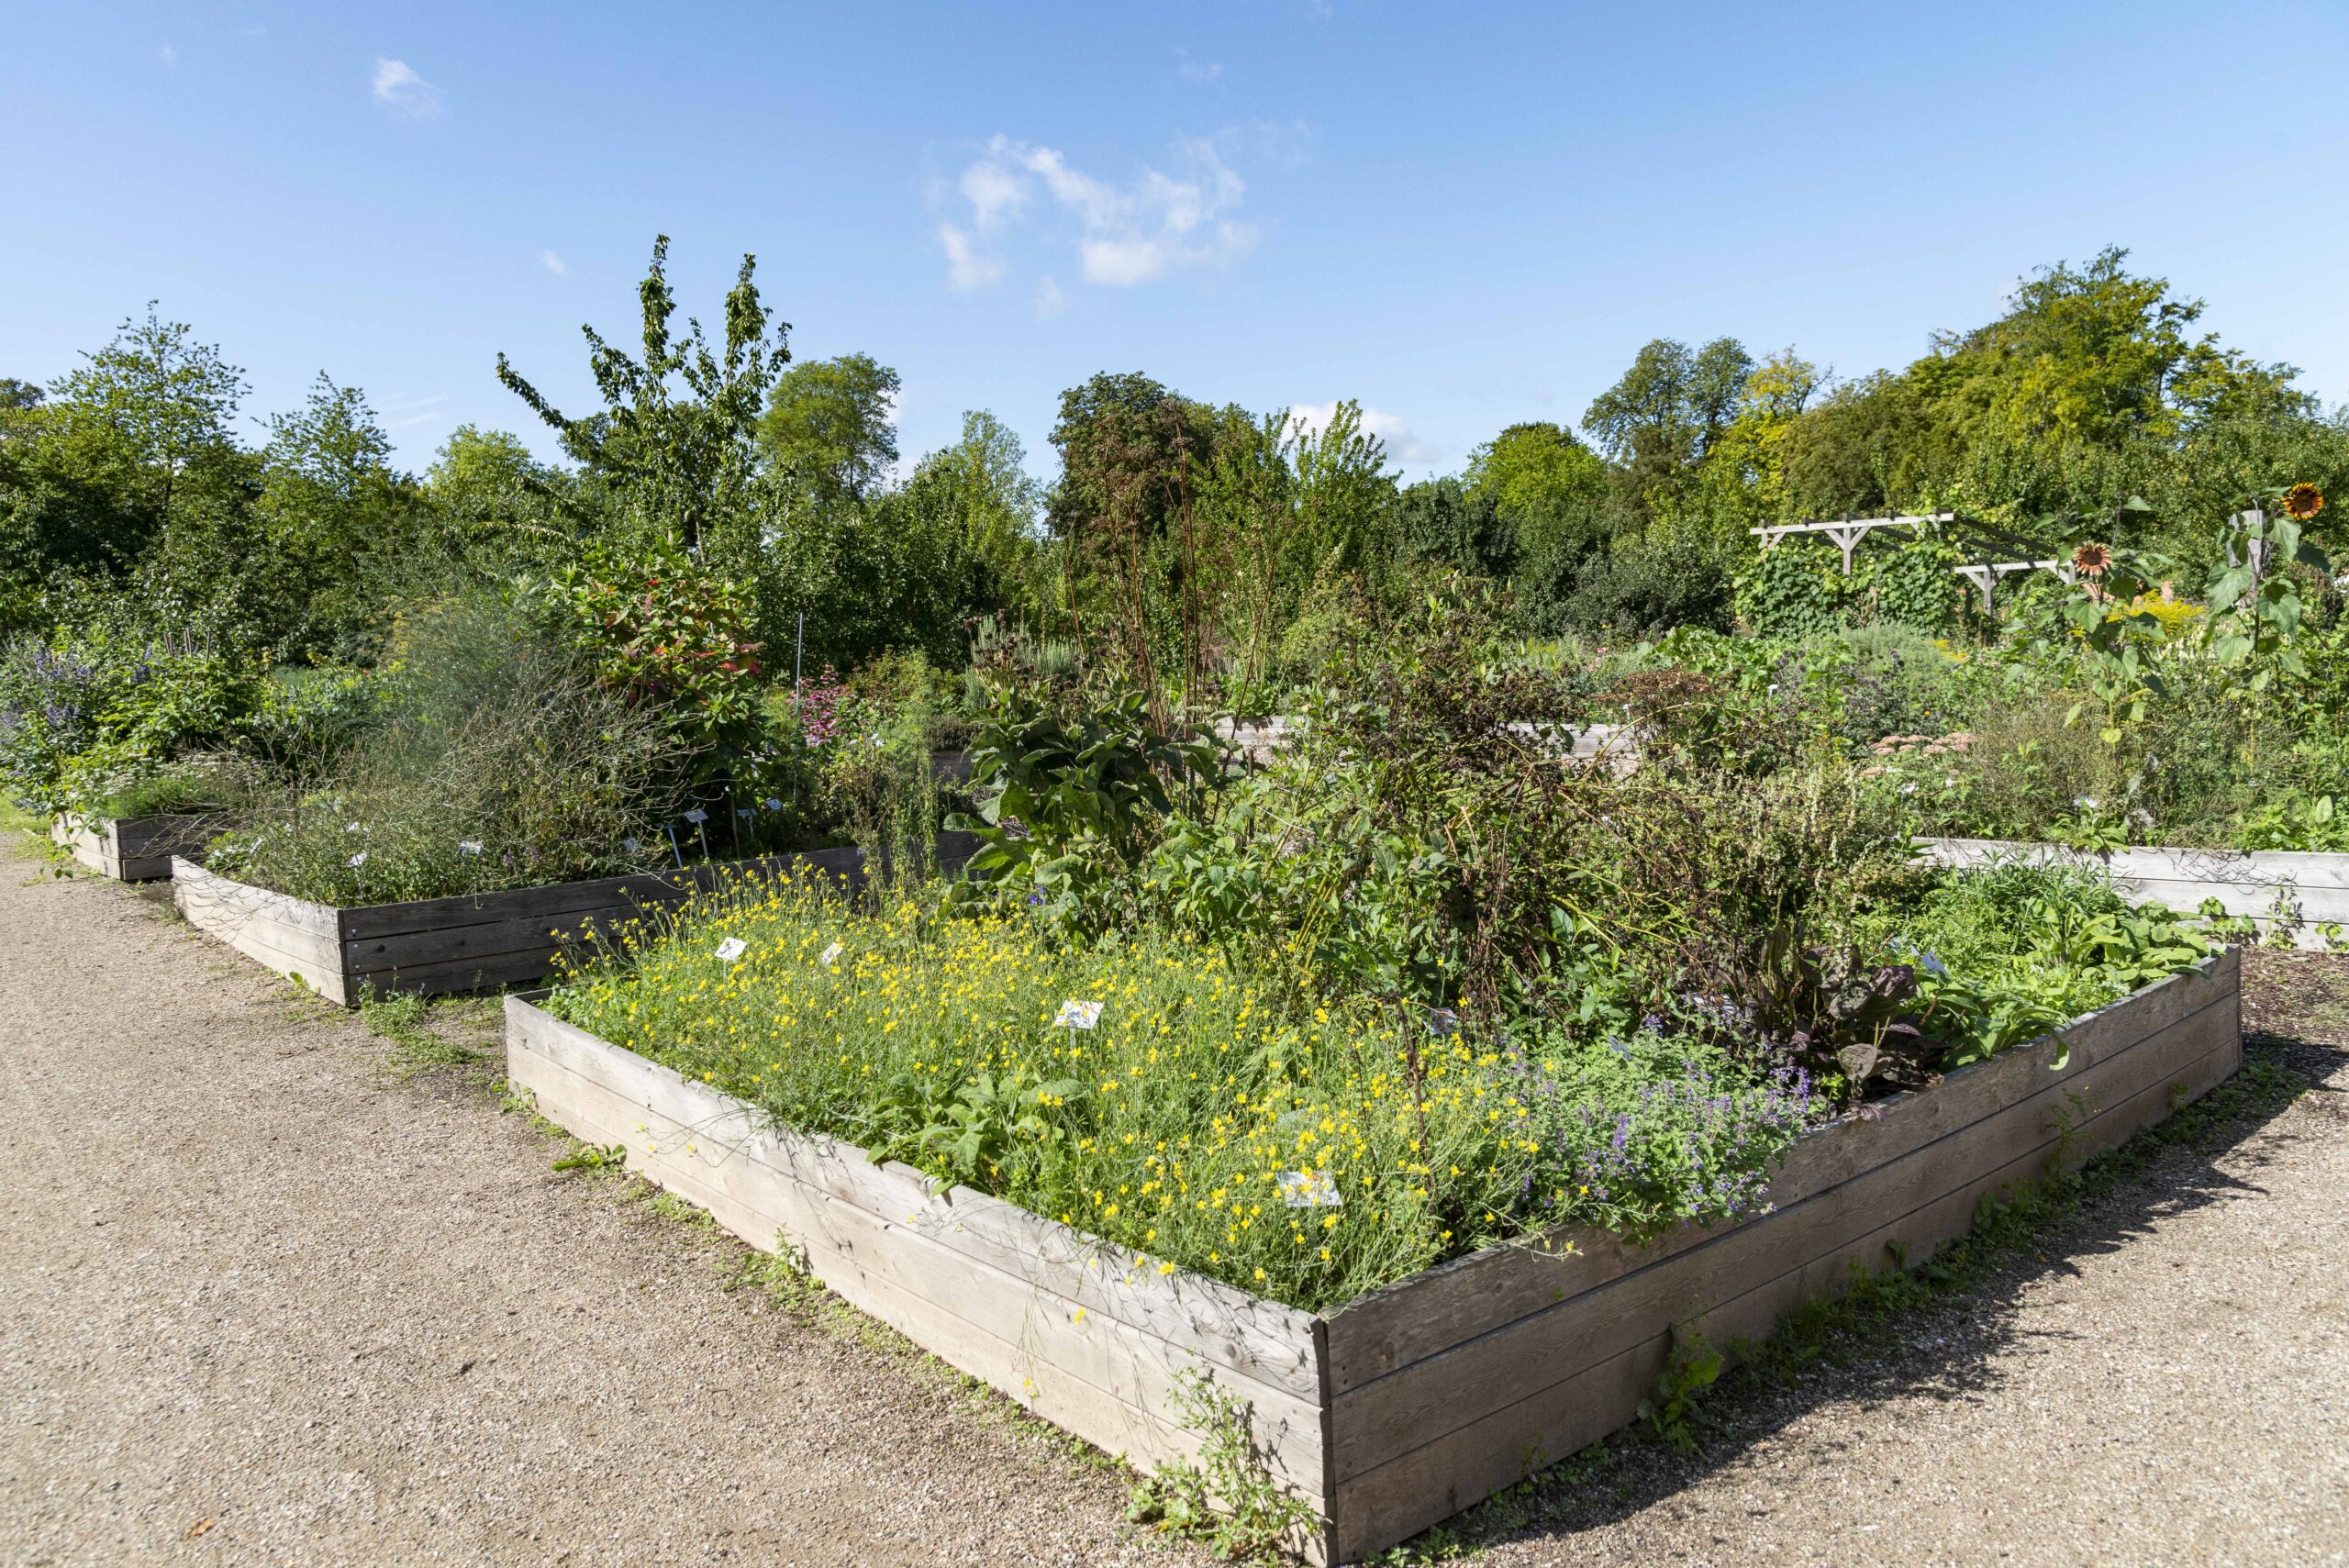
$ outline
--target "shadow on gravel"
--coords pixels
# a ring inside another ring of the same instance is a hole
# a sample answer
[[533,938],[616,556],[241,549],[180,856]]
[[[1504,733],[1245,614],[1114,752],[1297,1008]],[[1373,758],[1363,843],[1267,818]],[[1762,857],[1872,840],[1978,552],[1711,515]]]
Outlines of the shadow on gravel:
[[2081,1261],[2129,1246],[2174,1216],[2264,1192],[2261,1173],[2287,1156],[2297,1138],[2260,1136],[2298,1106],[2327,1131],[2349,1129],[2349,956],[2254,951],[2245,954],[2243,1070],[2203,1100],[2067,1178],[1986,1215],[1975,1232],[1916,1271],[1868,1278],[1842,1304],[1798,1310],[1747,1363],[1722,1376],[1690,1418],[1696,1443],[1686,1451],[1630,1429],[1470,1509],[1382,1560],[1397,1562],[1443,1562],[1474,1548],[1516,1540],[1553,1542],[1570,1558],[1575,1535],[1662,1505],[1700,1480],[1745,1462],[1798,1418],[1831,1403],[1867,1407],[1893,1399],[1968,1400],[2000,1384],[1999,1352],[2021,1341],[2061,1344],[2072,1338],[2018,1327],[2026,1290],[2049,1277],[2078,1272]]

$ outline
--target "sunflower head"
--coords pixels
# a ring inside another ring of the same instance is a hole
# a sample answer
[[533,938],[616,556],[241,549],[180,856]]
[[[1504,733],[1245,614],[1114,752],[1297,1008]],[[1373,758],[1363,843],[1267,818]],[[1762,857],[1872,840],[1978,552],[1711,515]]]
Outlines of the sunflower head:
[[2296,521],[2305,522],[2319,515],[2325,504],[2325,497],[2314,484],[2303,483],[2293,485],[2285,492],[2281,503],[2285,513]]
[[2112,551],[2104,544],[2092,542],[2080,545],[2075,550],[2073,563],[2076,573],[2092,578],[2099,576],[2112,564]]

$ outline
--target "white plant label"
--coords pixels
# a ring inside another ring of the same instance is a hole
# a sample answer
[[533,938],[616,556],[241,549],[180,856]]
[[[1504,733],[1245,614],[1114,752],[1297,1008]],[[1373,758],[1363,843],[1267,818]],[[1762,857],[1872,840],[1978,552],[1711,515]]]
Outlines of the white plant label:
[[1286,1206],[1294,1208],[1336,1207],[1342,1206],[1342,1198],[1333,1176],[1327,1170],[1286,1172],[1278,1174],[1276,1184]]
[[364,865],[368,857],[366,851],[360,851],[351,856],[346,863],[352,869],[357,869]]
[[844,944],[835,941],[827,948],[819,956],[818,964],[829,967],[838,960],[844,951]]
[[697,826],[707,822],[707,813],[701,808],[696,807],[690,809],[684,814],[684,819],[689,823]]
[[1064,1000],[1053,1021],[1053,1027],[1089,1030],[1096,1029],[1103,1006],[1101,1001]]
[[468,857],[478,856],[483,852],[484,845],[482,841],[477,840],[466,840],[459,841],[458,848],[461,853]]
[[715,951],[714,956],[720,962],[730,963],[740,958],[748,950],[746,940],[737,937],[729,937],[722,941]]

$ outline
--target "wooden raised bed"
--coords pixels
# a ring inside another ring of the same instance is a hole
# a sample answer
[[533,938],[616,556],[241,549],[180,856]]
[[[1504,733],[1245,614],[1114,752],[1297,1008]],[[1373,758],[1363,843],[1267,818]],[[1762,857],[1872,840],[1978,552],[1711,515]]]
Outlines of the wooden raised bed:
[[2216,898],[2228,916],[2254,920],[2269,940],[2288,940],[2297,947],[2325,951],[2349,942],[2349,854],[2303,851],[2203,850],[2135,846],[2101,853],[2044,843],[1961,839],[1920,840],[1929,857],[1944,865],[1972,865],[2011,857],[2076,864],[2109,872],[2116,887],[2134,902],[2159,902],[2187,915],[2197,911],[2206,899]]
[[86,867],[124,883],[160,880],[171,876],[173,857],[193,851],[202,844],[214,821],[202,816],[160,816],[120,819],[86,817],[67,812],[53,818],[50,837]]
[[1176,1375],[1194,1369],[1247,1402],[1271,1474],[1315,1510],[1320,1527],[1300,1547],[1314,1562],[1353,1562],[1407,1538],[1626,1424],[1655,1385],[1677,1330],[1702,1333],[1718,1346],[1762,1336],[1805,1298],[1838,1294],[1858,1271],[1914,1263],[1968,1229],[1982,1199],[2120,1142],[2232,1073],[2240,1061],[2239,957],[2231,951],[2077,1020],[2054,1035],[1823,1127],[1797,1145],[1772,1186],[1773,1211],[1738,1225],[1688,1226],[1643,1247],[1579,1227],[1472,1254],[1314,1317],[1181,1270],[1165,1276],[1124,1250],[963,1187],[934,1193],[919,1173],[830,1140],[779,1129],[749,1105],[562,1022],[519,996],[506,1000],[509,1081],[533,1093],[540,1112],[591,1143],[624,1146],[630,1168],[697,1204],[753,1246],[789,1252],[846,1299],[1082,1438],[1145,1467],[1194,1448],[1170,1412]]
[[[863,851],[845,848],[666,872],[403,903],[343,908],[301,900],[220,876],[183,857],[173,860],[173,904],[190,923],[272,970],[300,980],[331,1002],[354,1006],[368,994],[441,995],[532,982],[547,976],[563,946],[595,929],[611,929],[652,910],[678,904],[729,873],[812,867],[854,884],[863,876]],[[940,843],[941,870],[956,870],[971,852],[964,835],[944,835]]]

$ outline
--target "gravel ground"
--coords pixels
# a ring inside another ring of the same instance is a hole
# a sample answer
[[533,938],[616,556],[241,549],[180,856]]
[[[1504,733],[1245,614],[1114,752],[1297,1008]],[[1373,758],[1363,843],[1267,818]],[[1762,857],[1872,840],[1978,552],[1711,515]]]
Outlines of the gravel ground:
[[[351,1018],[288,992],[174,923],[150,897],[0,861],[0,1562],[13,1563],[1178,1563],[1200,1560],[1122,1524],[1119,1480],[841,1309],[810,1311],[720,1284],[742,1251],[595,1178],[551,1172],[556,1148],[461,1072],[408,1073]],[[1419,1544],[1415,1558],[1470,1550],[1488,1563],[2317,1564],[2349,1562],[2349,962],[2254,955],[2254,1059],[2289,1065],[2319,1086],[2154,1157],[2022,1253],[1779,1385],[1725,1386],[1698,1453],[1620,1441],[1604,1465],[1561,1468]]]
[[59,881],[0,851],[0,1562],[14,1564],[262,1563],[866,1564],[1179,1562],[1197,1560],[1122,1523],[1122,1483],[918,1357],[768,1303],[717,1283],[742,1249],[628,1199],[618,1182],[551,1173],[560,1147],[454,1073],[402,1076],[356,1021],[265,978],[128,889],[83,878]]

